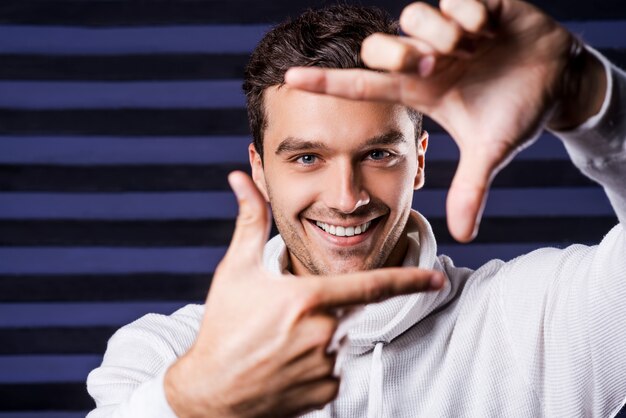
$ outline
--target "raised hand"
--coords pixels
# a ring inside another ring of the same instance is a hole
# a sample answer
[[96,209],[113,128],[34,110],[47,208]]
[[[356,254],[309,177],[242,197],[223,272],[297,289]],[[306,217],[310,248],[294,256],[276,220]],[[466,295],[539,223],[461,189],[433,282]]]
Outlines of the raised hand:
[[[603,76],[600,64],[578,44],[575,38],[548,16],[529,4],[516,0],[442,0],[438,9],[423,3],[413,3],[405,8],[400,19],[401,28],[409,37],[374,34],[364,40],[361,52],[363,60],[370,68],[386,72],[362,70],[325,70],[318,68],[295,68],[286,73],[285,81],[292,87],[354,99],[379,100],[403,103],[429,115],[450,133],[460,148],[460,161],[448,195],[447,205],[448,225],[451,233],[458,241],[468,241],[474,238],[491,181],[498,171],[521,149],[532,141],[548,121],[554,129],[574,127],[599,110],[604,91],[597,81]],[[582,78],[581,73],[592,65],[600,78]]]
[[169,369],[165,378],[166,397],[179,417],[233,417],[290,416],[322,406],[336,397],[339,381],[333,374],[335,355],[326,351],[339,322],[333,309],[377,301],[390,296],[439,289],[444,281],[440,273],[413,268],[392,268],[332,277],[311,276],[307,277],[283,276],[270,273],[262,267],[262,252],[269,233],[270,222],[265,202],[251,179],[245,173],[233,172],[228,178],[238,200],[239,213],[233,238],[227,253],[216,270],[205,307],[205,313],[197,339],[192,348]]

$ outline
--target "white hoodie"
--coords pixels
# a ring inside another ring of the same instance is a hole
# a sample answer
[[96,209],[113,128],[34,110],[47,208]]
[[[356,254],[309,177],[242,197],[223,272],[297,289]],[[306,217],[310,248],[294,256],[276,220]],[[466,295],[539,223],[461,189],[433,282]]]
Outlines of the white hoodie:
[[[603,185],[620,221],[597,246],[574,245],[564,249],[544,248],[506,262],[494,259],[475,271],[456,267],[447,256],[437,256],[437,245],[427,220],[414,211],[410,216],[409,248],[403,264],[444,271],[449,279],[442,291],[397,297],[365,307],[349,325],[348,344],[340,355],[342,381],[338,398],[321,410],[305,415],[309,417],[599,417],[615,416],[626,401],[626,177],[626,75],[603,60],[610,76],[607,97],[600,113],[574,131],[559,133],[574,163],[586,174]],[[118,330],[110,340],[101,366],[90,373],[87,385],[98,407],[87,417],[174,417],[163,392],[163,376],[168,367],[192,346],[203,315],[203,305],[189,305],[169,316],[150,314]],[[277,236],[266,245],[264,261],[270,271],[283,272],[286,266],[286,249],[281,238]]]

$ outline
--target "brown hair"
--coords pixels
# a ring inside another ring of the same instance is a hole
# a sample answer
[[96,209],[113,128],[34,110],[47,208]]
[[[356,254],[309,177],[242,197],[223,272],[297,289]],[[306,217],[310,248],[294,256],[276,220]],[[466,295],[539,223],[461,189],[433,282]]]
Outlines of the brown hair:
[[[285,72],[292,66],[313,66],[331,68],[366,68],[360,57],[360,48],[363,40],[371,34],[378,32],[390,34],[399,34],[399,25],[386,12],[378,8],[342,4],[316,10],[308,10],[294,20],[288,20],[270,30],[262,39],[253,51],[245,70],[243,89],[246,95],[249,122],[255,148],[263,159],[263,134],[267,124],[263,100],[263,92],[270,87],[283,85]],[[422,114],[407,106],[408,114],[415,126],[416,142],[421,135],[422,127]]]

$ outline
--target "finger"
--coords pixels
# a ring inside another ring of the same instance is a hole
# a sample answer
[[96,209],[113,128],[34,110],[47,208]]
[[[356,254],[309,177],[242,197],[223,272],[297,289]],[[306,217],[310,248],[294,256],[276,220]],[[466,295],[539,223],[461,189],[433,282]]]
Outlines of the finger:
[[285,392],[283,404],[286,410],[292,410],[296,416],[315,409],[319,409],[336,398],[339,391],[339,379],[334,377],[327,378],[295,386]]
[[471,154],[462,150],[458,167],[448,193],[446,205],[448,227],[451,234],[457,241],[468,242],[474,239],[477,234],[490,183],[495,173],[495,163],[477,151]]
[[243,265],[260,262],[265,244],[269,236],[270,224],[269,215],[266,203],[261,194],[252,180],[246,173],[236,171],[229,174],[228,181],[236,196],[239,208],[235,229],[227,254],[227,258],[232,257]]
[[290,362],[297,362],[302,357],[307,356],[309,352],[320,348],[324,351],[329,345],[338,326],[338,318],[329,314],[319,314],[310,315],[302,319],[296,329],[291,340],[292,344],[285,351],[286,358],[291,358]]
[[401,101],[402,93],[398,74],[389,74],[360,69],[328,69],[305,67],[290,68],[285,76],[286,83],[293,87],[316,93],[329,94],[334,96],[357,100],[374,100],[394,102]]
[[317,276],[308,278],[303,282],[315,287],[316,298],[313,298],[317,307],[325,309],[376,302],[394,296],[424,291],[437,290],[443,286],[444,280],[442,273],[418,268],[384,268],[375,270],[346,274],[330,278]]
[[440,0],[440,8],[444,15],[453,20],[463,29],[467,32],[475,34],[479,34],[487,28],[489,21],[489,15],[485,4],[477,0]]
[[373,34],[366,38],[363,43],[361,50],[361,56],[364,62],[369,68],[393,72],[406,72],[412,74],[416,74],[422,77],[427,77],[431,75],[435,68],[435,59],[434,55],[435,51],[431,46],[417,39],[386,34]]
[[400,19],[400,24],[403,31],[407,34],[430,45],[438,52],[442,54],[451,54],[457,47],[463,36],[463,30],[455,21],[447,18],[437,9],[423,2],[417,2],[409,5],[403,10]]
[[304,355],[298,357],[296,361],[289,363],[283,372],[284,378],[284,382],[290,386],[298,382],[302,383],[309,382],[333,376],[337,353],[328,353],[322,348],[318,348],[310,350]]
[[369,68],[388,71],[403,71],[415,73],[418,72],[421,59],[426,56],[431,55],[435,52],[431,46],[421,41],[410,38],[381,33],[376,33],[369,36],[363,41],[361,49],[361,56],[364,62]]

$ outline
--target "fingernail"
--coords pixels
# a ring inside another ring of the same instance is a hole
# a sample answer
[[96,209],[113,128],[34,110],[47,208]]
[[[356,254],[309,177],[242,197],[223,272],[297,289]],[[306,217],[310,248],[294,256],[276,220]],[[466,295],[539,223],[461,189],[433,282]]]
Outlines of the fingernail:
[[443,286],[444,282],[444,278],[442,274],[436,273],[431,276],[430,280],[430,284],[431,288],[435,289],[439,289]]
[[422,77],[428,77],[433,71],[435,62],[435,58],[433,56],[429,55],[424,57],[423,57],[419,60],[418,67],[418,74]]
[[228,181],[234,193],[238,200],[242,201],[245,197],[245,192],[244,188],[242,188],[241,180],[236,178],[239,176],[235,172],[231,172],[228,176]]

